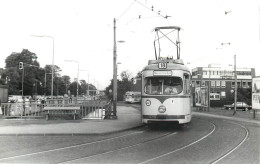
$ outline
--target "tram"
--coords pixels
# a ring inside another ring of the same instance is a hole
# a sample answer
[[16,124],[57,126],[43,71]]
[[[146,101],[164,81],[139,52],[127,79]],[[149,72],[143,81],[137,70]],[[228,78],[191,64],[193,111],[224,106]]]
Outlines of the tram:
[[141,101],[141,92],[127,91],[125,94],[125,102],[128,103],[140,103]]
[[[165,122],[176,122],[181,125],[184,125],[190,122],[192,118],[192,105],[191,82],[191,74],[187,66],[185,66],[182,59],[180,59],[180,43],[178,39],[178,33],[177,36],[177,41],[172,43],[176,46],[177,54],[177,59],[166,57],[161,57],[160,52],[160,47],[158,53],[155,45],[155,60],[149,60],[148,65],[143,68],[142,75],[142,95],[141,99],[142,119],[142,123],[150,125],[150,123]],[[157,42],[165,36],[168,40],[167,34],[161,32],[163,30],[172,30],[179,33],[181,27],[173,26],[168,27],[159,27],[155,28],[158,38],[153,42]],[[158,34],[159,30],[163,35],[164,36],[159,36]]]

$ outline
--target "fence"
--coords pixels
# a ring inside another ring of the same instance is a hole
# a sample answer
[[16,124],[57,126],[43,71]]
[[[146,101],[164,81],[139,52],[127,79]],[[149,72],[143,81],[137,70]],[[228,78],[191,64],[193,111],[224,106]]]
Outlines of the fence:
[[19,118],[28,117],[41,117],[43,116],[43,112],[44,104],[30,103],[2,103],[1,106],[2,114],[5,118],[12,117],[21,117]]
[[63,107],[80,107],[79,114],[79,118],[84,119],[103,119],[108,118],[111,114],[111,103],[106,101],[94,101],[96,100],[83,101],[80,103],[74,104],[70,103],[68,99],[64,99],[66,100],[50,100],[45,103],[47,104],[40,104],[35,102],[15,103],[2,103],[1,106],[2,114],[4,118],[30,118],[45,117],[48,111],[43,108],[48,107],[52,107],[56,108],[55,113],[56,115],[63,114]]

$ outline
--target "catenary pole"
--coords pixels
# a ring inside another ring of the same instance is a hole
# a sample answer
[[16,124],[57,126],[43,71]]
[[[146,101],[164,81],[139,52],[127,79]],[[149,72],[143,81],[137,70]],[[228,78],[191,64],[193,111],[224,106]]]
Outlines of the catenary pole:
[[235,85],[234,101],[234,111],[233,115],[237,114],[236,113],[237,107],[237,79],[236,64],[236,55],[234,55],[234,71]]
[[117,73],[116,62],[117,58],[116,49],[117,48],[116,45],[116,20],[114,17],[114,30],[113,28],[114,32],[113,30],[114,34],[114,40],[113,55],[113,117],[117,118],[116,117],[117,109],[116,102],[117,104]]

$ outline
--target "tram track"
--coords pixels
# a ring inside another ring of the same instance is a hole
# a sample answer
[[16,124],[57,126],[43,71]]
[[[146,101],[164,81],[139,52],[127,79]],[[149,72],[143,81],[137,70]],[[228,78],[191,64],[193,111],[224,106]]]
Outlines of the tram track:
[[[130,137],[130,139],[133,135],[137,135],[145,132],[150,130],[143,130],[141,131],[136,131],[122,135],[109,138],[101,139],[96,141],[83,143],[79,144],[73,145],[57,148],[41,151],[36,152],[32,153],[28,153],[20,155],[13,156],[9,157],[0,158],[0,163],[3,162],[15,160],[17,160],[21,158],[29,158],[35,156],[43,156],[50,153],[58,153],[65,150],[65,151],[82,148],[82,147],[86,147],[92,145],[108,142],[115,140],[120,140],[118,139],[125,140],[123,139],[128,140],[126,139]],[[175,134],[177,133],[175,132],[167,132],[167,131],[155,137],[130,145],[122,147],[115,148],[115,149],[107,151],[97,154],[93,154],[91,155],[78,158],[62,161],[56,162],[59,163],[64,163],[68,162],[73,161],[84,158],[88,158],[99,155],[109,153],[115,151],[121,150],[135,146],[152,141],[157,140],[170,135]]]
[[[141,146],[143,144],[148,144],[146,143],[158,140],[163,140],[163,137],[159,137],[157,138],[156,138],[139,143],[125,147],[120,148],[109,151],[102,153],[91,156],[85,157],[80,158],[72,160],[61,162],[62,163],[74,163],[81,162],[90,158],[92,158],[103,155],[126,149],[128,149],[132,148],[136,146]],[[209,136],[215,131],[216,127],[216,125],[214,123],[210,122],[210,123],[212,126],[213,127],[211,131],[205,135],[196,140],[189,144],[174,150],[174,151],[169,152],[163,155],[158,156],[150,159],[146,161],[140,162],[140,164],[144,163],[148,163],[154,160],[158,159],[176,152],[182,150],[191,146],[201,141]],[[168,137],[172,135],[176,134],[176,132],[171,134],[166,134],[164,137]]]
[[244,129],[246,133],[244,137],[241,141],[242,142],[240,142],[234,147],[227,152],[225,153],[221,156],[212,162],[211,163],[211,164],[215,164],[219,162],[225,158],[237,149],[245,142],[249,135],[249,133],[248,129],[244,126],[238,123],[230,122],[231,121],[227,121],[225,122],[229,122],[229,123],[238,125]]
[[165,137],[176,134],[178,132],[171,132],[169,133],[164,134],[166,135],[159,136],[155,138],[150,139],[142,142],[131,145],[124,147],[119,148],[112,150],[97,154],[89,156],[84,157],[71,160],[63,161],[64,162],[59,162],[59,164],[66,163],[74,162],[80,160],[86,159],[94,157],[101,155],[107,154],[110,153],[117,151],[126,149],[141,145],[142,144],[143,144],[157,140],[163,139]]
[[169,155],[177,152],[184,149],[189,147],[201,141],[209,136],[215,131],[216,127],[216,125],[214,123],[210,122],[211,125],[213,125],[213,129],[207,134],[200,138],[187,145],[174,150],[162,155],[155,157],[145,161],[138,163],[141,164],[142,164],[150,162],[154,160],[156,160],[160,158],[162,158]]
[[96,141],[83,143],[69,146],[58,148],[42,151],[37,152],[33,153],[29,153],[15,156],[10,157],[0,158],[0,162],[4,160],[6,160],[22,157],[30,156],[35,155],[39,155],[41,154],[53,152],[62,150],[74,148],[82,146],[85,146],[98,143],[107,141],[116,139],[124,137],[135,134],[143,132],[144,131],[140,131],[138,132],[134,132],[119,136],[103,139]]
[[[37,162],[44,163],[102,163],[106,162],[111,163],[123,163],[121,161],[135,163],[169,163],[169,161],[178,163],[184,160],[188,162],[193,161],[193,162],[210,163],[214,164],[229,161],[235,153],[233,152],[241,151],[243,143],[245,143],[249,137],[249,131],[246,126],[234,121],[227,120],[211,119],[204,117],[195,117],[193,123],[185,129],[169,128],[166,130],[162,128],[158,129],[147,129],[147,127],[137,130],[122,133],[114,134],[112,136],[104,136],[104,138],[98,138],[94,140],[75,144],[71,143],[70,145],[62,147],[57,146],[47,150],[33,152],[33,148],[30,152],[23,154],[0,158],[0,163],[14,163],[18,162],[27,163],[35,163],[34,160],[37,159]],[[203,159],[197,152],[197,157],[192,155],[196,150],[207,154],[207,158]],[[225,137],[221,139],[218,135],[225,134]],[[232,138],[233,142],[228,145],[226,143],[230,142]],[[118,157],[114,159],[109,159],[109,157],[114,157]],[[133,154],[134,159],[128,156]],[[209,153],[213,150],[214,153]],[[151,154],[146,154],[151,151]],[[146,151],[142,150],[149,149]]]
[[[202,137],[190,143],[189,144],[182,147],[176,149],[167,153],[151,158],[145,161],[140,162],[139,164],[152,163],[157,163],[159,160],[162,164],[163,163],[162,159],[167,156],[169,157],[170,156],[173,154],[190,147],[196,144],[202,143],[200,142],[210,136],[214,137],[213,133],[216,129],[217,124],[210,122],[214,127],[209,133]],[[216,164],[218,163],[228,156],[240,147],[247,139],[249,135],[249,133],[248,129],[244,126],[238,123],[230,122],[232,121],[227,121],[225,120],[226,123],[237,125],[242,128],[245,132],[244,136],[243,137],[236,145],[232,147],[227,151],[216,158],[212,158],[211,162],[205,162],[207,163]],[[207,140],[206,142],[208,142]],[[198,144],[197,146],[199,146]]]

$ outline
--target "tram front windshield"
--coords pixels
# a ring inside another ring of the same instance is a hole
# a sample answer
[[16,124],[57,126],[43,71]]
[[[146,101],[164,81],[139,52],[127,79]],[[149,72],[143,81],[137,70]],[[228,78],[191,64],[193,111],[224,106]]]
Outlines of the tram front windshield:
[[146,94],[161,95],[172,95],[179,94],[181,93],[183,89],[183,85],[182,78],[180,77],[148,77],[143,81],[145,82],[144,91]]

